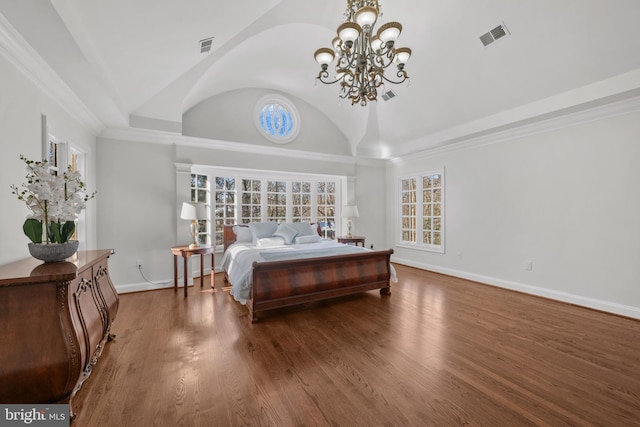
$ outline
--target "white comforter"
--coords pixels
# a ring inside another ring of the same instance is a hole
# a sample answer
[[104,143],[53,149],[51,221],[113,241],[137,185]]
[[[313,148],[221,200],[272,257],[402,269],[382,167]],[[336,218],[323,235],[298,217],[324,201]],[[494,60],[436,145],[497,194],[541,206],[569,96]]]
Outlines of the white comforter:
[[[371,250],[366,248],[338,243],[332,240],[324,239],[316,243],[283,245],[259,248],[249,243],[236,243],[228,247],[222,259],[222,267],[227,273],[232,286],[230,293],[236,300],[243,304],[249,299],[252,274],[252,262],[271,261],[289,259],[298,259],[323,256],[341,255]],[[395,270],[391,264],[391,280],[397,282]]]

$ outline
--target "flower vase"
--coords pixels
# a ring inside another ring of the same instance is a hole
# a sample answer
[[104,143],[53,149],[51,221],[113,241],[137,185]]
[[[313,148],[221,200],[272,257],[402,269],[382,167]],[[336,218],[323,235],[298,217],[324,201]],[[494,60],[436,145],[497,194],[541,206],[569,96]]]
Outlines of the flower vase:
[[77,240],[72,240],[65,243],[51,243],[47,244],[43,243],[29,243],[28,245],[31,256],[37,259],[44,261],[45,263],[58,262],[63,261],[70,257],[77,252],[79,243]]

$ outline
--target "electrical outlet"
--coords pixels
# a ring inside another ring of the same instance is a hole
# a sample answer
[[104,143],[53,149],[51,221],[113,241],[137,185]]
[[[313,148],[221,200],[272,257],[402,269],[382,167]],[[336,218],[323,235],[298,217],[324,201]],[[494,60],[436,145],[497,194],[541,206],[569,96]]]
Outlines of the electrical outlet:
[[136,268],[138,269],[142,269],[143,267],[143,262],[142,260],[138,260],[136,263]]
[[523,269],[529,271],[533,270],[532,269],[532,261],[530,260],[526,260],[523,265]]

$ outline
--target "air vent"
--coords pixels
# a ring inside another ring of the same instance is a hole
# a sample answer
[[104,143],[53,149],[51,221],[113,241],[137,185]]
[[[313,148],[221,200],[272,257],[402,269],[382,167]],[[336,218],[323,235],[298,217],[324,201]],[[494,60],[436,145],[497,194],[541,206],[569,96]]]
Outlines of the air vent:
[[212,47],[213,37],[205,39],[199,41],[200,47],[200,53],[208,53],[211,49]]
[[485,47],[506,36],[510,34],[508,30],[504,24],[501,24],[488,32],[479,37],[481,41]]
[[383,93],[382,95],[382,99],[385,101],[387,101],[395,97],[396,97],[396,93],[391,90],[388,91]]

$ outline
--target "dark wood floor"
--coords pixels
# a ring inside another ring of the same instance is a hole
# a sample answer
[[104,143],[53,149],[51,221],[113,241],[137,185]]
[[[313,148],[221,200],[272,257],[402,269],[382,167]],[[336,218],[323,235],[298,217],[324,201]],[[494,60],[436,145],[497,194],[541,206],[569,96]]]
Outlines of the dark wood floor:
[[250,324],[246,309],[221,290],[222,277],[216,277],[217,291],[191,289],[187,299],[172,289],[121,295],[119,312],[114,327],[117,339],[109,343],[96,367],[73,403],[79,413],[73,425],[85,427],[102,426],[344,426],[471,425],[475,426],[582,425],[621,426],[640,425],[640,321],[624,318],[397,265],[399,283],[393,285],[391,297],[382,297],[375,291],[326,303],[318,303],[266,313],[260,323]]

